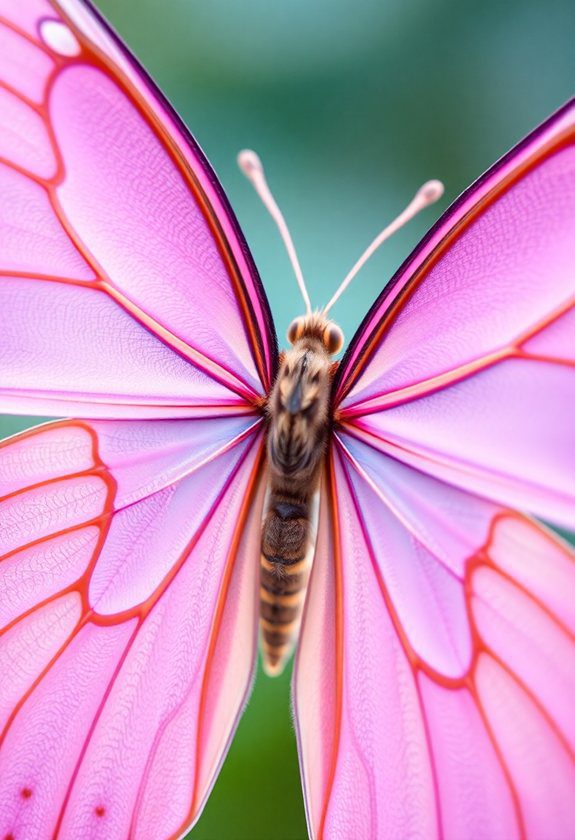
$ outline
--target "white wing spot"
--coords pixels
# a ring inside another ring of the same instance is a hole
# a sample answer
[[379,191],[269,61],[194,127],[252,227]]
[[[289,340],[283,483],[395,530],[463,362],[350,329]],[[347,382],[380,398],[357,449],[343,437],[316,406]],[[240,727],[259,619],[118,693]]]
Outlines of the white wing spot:
[[59,21],[51,19],[45,19],[40,24],[40,35],[46,46],[60,55],[70,57],[78,55],[81,50],[80,44],[72,31],[63,23]]

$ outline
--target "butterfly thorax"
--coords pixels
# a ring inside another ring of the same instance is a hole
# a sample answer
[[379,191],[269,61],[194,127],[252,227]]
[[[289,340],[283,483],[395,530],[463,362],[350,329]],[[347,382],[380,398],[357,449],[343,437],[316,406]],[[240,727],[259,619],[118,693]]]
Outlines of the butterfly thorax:
[[319,315],[312,315],[293,322],[288,335],[293,346],[282,354],[278,374],[269,398],[267,448],[270,479],[268,505],[263,527],[261,571],[261,618],[265,665],[269,673],[279,673],[295,641],[309,570],[311,503],[319,483],[330,423],[329,414],[333,347],[340,342],[341,330]]

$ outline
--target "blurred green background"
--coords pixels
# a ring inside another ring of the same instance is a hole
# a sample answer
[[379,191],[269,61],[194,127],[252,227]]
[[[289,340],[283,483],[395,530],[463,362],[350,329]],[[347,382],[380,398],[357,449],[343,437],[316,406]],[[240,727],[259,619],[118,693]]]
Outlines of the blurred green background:
[[[443,208],[501,154],[573,94],[575,74],[574,6],[571,0],[485,0],[471,3],[458,0],[245,0],[98,0],[98,5],[154,77],[200,142],[222,180],[252,249],[270,299],[280,338],[302,306],[285,254],[272,223],[234,163],[237,150],[253,146],[262,156],[271,184],[289,222],[315,306],[325,303],[353,262],[381,227],[401,210],[423,180],[436,176],[446,183],[446,195],[440,207],[429,210],[398,235],[372,261],[332,312],[349,338],[382,286]],[[288,673],[273,682],[259,673],[253,694],[217,784],[192,837],[241,840],[305,838],[306,832],[291,716]],[[32,424],[32,418],[0,418],[2,436]]]

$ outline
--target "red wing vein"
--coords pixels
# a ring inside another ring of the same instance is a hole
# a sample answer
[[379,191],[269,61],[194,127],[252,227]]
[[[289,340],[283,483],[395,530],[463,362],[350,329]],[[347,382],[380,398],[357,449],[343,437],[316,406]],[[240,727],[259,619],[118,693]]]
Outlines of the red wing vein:
[[565,735],[562,731],[557,723],[544,706],[541,701],[533,692],[515,670],[502,660],[500,656],[485,643],[483,643],[487,654],[495,661],[500,668],[506,672],[533,704],[544,719],[559,741],[561,745],[571,760],[575,762],[575,752],[570,746]]
[[[497,565],[488,557],[487,565],[491,569],[521,592],[523,596],[530,600],[539,609],[567,636],[567,638],[575,642],[575,635],[561,619],[529,589],[514,578],[513,576]],[[474,593],[474,596],[483,600],[479,594]],[[490,602],[484,601],[488,606]]]
[[[3,743],[10,729],[20,710],[26,701],[39,686],[46,675],[75,638],[84,624],[82,615],[67,639],[63,642],[44,668],[43,668],[27,690],[22,695],[10,713],[0,734],[0,745]],[[29,611],[28,614],[39,608],[38,604],[34,609]],[[56,596],[52,596],[51,600]]]
[[438,840],[443,840],[444,835],[442,809],[438,773],[437,766],[430,733],[430,728],[426,710],[422,697],[420,684],[416,672],[414,678],[415,689],[418,701],[422,722],[431,772],[436,810],[437,827],[438,833]]
[[[359,398],[357,402],[341,409],[342,419],[351,419],[357,415],[365,415],[404,404],[455,384],[488,368],[505,359],[516,358],[528,358],[545,361],[545,358],[525,351],[522,346],[569,311],[575,307],[575,299],[572,297],[561,306],[539,320],[536,324],[519,335],[515,341],[501,348],[484,354],[470,361],[456,366],[436,375],[398,389],[383,391],[366,399]],[[575,364],[572,360],[549,358],[548,361],[572,365]]]
[[20,91],[5,81],[0,78],[0,88],[5,90],[41,116],[43,116],[43,111],[42,106],[35,102]]
[[520,840],[527,840],[524,818],[519,795],[515,787],[511,773],[493,731],[492,727],[480,701],[474,679],[470,686],[470,690],[490,742],[496,756],[507,785],[513,805],[519,832]]
[[385,607],[390,616],[398,638],[409,663],[414,670],[420,669],[435,681],[450,687],[457,688],[466,683],[468,678],[467,674],[460,678],[445,677],[427,664],[416,652],[412,646],[393,603],[392,598],[383,579],[382,573],[378,563],[372,541],[367,530],[351,480],[346,469],[344,469],[344,474],[349,493],[353,503],[357,519],[360,525],[364,541],[368,551],[373,571],[376,578]]

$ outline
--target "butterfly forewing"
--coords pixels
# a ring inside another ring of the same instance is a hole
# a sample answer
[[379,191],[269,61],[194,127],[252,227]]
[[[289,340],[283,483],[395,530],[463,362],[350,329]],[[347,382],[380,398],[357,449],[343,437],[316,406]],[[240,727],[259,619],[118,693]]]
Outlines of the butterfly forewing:
[[[573,221],[573,103],[568,103],[469,188],[435,225],[384,289],[352,340],[339,369],[336,383],[337,399],[346,410],[361,402],[363,415],[368,409],[370,400],[383,408],[385,396],[407,387],[425,384],[442,385],[435,378],[473,363],[494,363],[497,351],[510,350],[544,319],[558,313],[574,296],[568,268],[573,255],[572,225]],[[406,333],[407,320],[417,328],[419,341]],[[411,393],[402,391],[404,401]]]
[[[74,2],[66,7],[85,28],[59,23],[76,41],[78,54],[66,56],[58,38],[46,34],[47,10],[37,19],[34,34],[20,28],[17,10],[0,16],[0,31],[7,44],[0,58],[1,89],[19,111],[9,132],[4,131],[0,178],[3,196],[1,277],[2,350],[9,363],[3,371],[4,410],[89,416],[82,402],[113,404],[91,410],[101,416],[131,415],[125,403],[143,403],[149,415],[176,416],[203,404],[236,408],[260,396],[273,371],[275,341],[260,283],[208,165],[143,75],[138,75],[128,56],[114,63],[119,47],[87,8]],[[84,33],[95,29],[99,34],[97,46]],[[26,154],[27,170],[19,158],[32,145],[36,155]],[[51,21],[59,15],[48,5]],[[75,346],[74,359],[69,359],[69,346]],[[137,407],[131,416],[143,416]],[[17,355],[14,346],[26,349]]]

